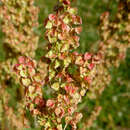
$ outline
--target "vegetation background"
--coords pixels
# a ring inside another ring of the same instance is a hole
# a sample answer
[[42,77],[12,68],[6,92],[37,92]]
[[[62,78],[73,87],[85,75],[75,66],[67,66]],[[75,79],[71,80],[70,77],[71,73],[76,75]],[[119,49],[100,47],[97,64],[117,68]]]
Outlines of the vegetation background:
[[[95,100],[91,100],[86,97],[84,97],[84,99],[83,103],[79,106],[81,111],[83,112],[84,116],[83,120],[79,123],[79,130],[82,130],[83,122],[89,115],[92,111],[95,105],[98,104],[102,106],[102,110],[100,114],[96,120],[94,121],[93,126],[89,129],[92,130],[130,130],[130,80],[129,82],[130,76],[130,47],[127,52],[127,55],[126,60],[122,63],[118,69],[112,68],[110,68],[110,72],[112,77],[112,79],[111,83],[107,86],[105,90],[99,98]],[[93,51],[97,51],[99,41],[101,40],[98,28],[99,28],[100,22],[100,16],[103,12],[108,11],[109,11],[111,15],[111,19],[114,20],[116,12],[117,12],[118,0],[75,0],[75,1],[74,5],[78,8],[79,12],[79,15],[82,17],[83,21],[83,30],[81,34],[80,41],[80,46],[77,50],[82,53],[88,51],[90,51],[91,46],[95,46]],[[42,55],[44,55],[44,53],[43,49],[46,41],[45,42],[44,35],[45,30],[43,27],[43,22],[49,13],[53,12],[53,8],[57,1],[58,0],[36,0],[36,5],[40,7],[39,20],[39,25],[38,29],[34,29],[40,37],[38,50],[37,48],[36,53],[36,58],[34,59],[39,60]],[[5,59],[5,54],[4,50],[2,46],[2,39],[4,38],[4,34],[1,31],[1,27],[0,29],[0,61],[4,61]],[[11,93],[12,97],[10,101],[10,106],[15,106],[16,99],[16,91],[14,86],[14,90],[8,88],[8,92]],[[33,125],[32,124],[32,129],[26,129],[29,130],[34,130]],[[15,83],[11,85],[15,86]]]

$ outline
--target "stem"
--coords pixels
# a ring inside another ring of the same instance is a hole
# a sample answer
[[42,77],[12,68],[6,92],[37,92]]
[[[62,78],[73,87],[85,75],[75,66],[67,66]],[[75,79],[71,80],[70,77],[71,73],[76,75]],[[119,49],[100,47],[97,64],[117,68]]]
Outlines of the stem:
[[65,130],[68,124],[65,124],[65,126],[63,130]]

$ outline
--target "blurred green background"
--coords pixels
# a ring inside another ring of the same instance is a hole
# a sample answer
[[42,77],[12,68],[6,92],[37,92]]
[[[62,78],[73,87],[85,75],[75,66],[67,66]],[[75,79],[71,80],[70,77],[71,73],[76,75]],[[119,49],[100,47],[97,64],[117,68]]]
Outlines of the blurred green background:
[[[130,86],[129,82],[130,76],[130,49],[128,49],[127,54],[125,61],[121,64],[119,68],[110,68],[110,72],[112,76],[112,80],[110,84],[99,98],[95,100],[91,100],[86,97],[85,98],[83,103],[86,105],[82,110],[82,111],[84,115],[84,121],[88,117],[88,113],[92,111],[94,107],[97,103],[102,106],[102,110],[98,118],[94,122],[93,126],[89,129],[92,130],[130,130]],[[79,52],[83,53],[86,51],[90,51],[90,46],[95,46],[95,52],[98,47],[98,42],[99,44],[100,38],[99,32],[98,30],[100,22],[100,15],[105,11],[109,11],[111,15],[111,19],[114,19],[117,11],[117,8],[118,0],[75,0],[74,6],[76,6],[79,10],[79,15],[82,17],[83,21],[83,30],[81,34],[80,45],[78,49]],[[43,48],[45,44],[44,33],[45,29],[43,27],[43,22],[49,13],[53,12],[53,8],[54,6],[57,2],[57,0],[36,0],[36,5],[40,7],[39,20],[39,25],[38,29],[35,29],[36,33],[40,36],[39,45],[38,49],[36,51],[36,57],[34,57],[38,60],[43,54],[44,56],[44,51],[41,49]],[[4,61],[5,59],[5,53],[2,47],[2,41],[4,37],[4,35],[1,31],[1,27],[0,30],[0,61]],[[14,92],[11,103],[15,105],[15,90],[12,91],[14,91]],[[79,130],[82,130],[82,125],[83,125],[82,121],[81,121],[78,126]],[[11,93],[12,89],[8,91]]]

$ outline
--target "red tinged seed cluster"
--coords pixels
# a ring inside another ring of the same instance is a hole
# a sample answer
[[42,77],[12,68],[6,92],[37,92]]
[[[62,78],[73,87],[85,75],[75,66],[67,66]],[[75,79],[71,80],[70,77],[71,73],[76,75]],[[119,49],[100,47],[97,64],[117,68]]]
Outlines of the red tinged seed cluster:
[[5,36],[4,42],[11,50],[14,53],[19,53],[30,57],[34,57],[35,55],[35,50],[37,49],[38,39],[39,39],[37,35],[34,31],[35,30],[33,29],[38,27],[38,14],[39,10],[38,7],[34,6],[34,1],[36,0],[20,0],[16,1],[12,0],[1,0],[0,9],[0,17],[2,21],[2,30],[5,34],[6,38]]
[[110,68],[113,67],[119,67],[120,63],[124,60],[126,56],[126,52],[129,47],[130,49],[130,23],[130,13],[128,13],[129,4],[130,2],[127,3],[127,0],[125,1],[120,1],[118,10],[115,20],[111,21],[110,19],[109,12],[105,12],[101,15],[100,19],[101,17],[100,33],[102,37],[102,41],[100,42],[99,47],[98,53],[102,56],[102,60],[100,64],[96,66],[96,70],[93,74],[97,76],[93,79],[92,86],[91,88],[90,86],[89,92],[87,96],[92,99],[95,99],[99,97],[110,82],[111,80],[111,76],[109,72]]
[[[23,99],[23,88],[17,87],[16,89],[16,85],[18,82],[16,73],[12,70],[12,66],[14,66],[17,62],[17,57],[20,55],[25,55],[30,57],[34,57],[35,55],[35,50],[37,49],[38,41],[38,35],[34,31],[38,26],[38,7],[35,6],[34,3],[35,0],[0,0],[0,28],[4,35],[3,39],[0,41],[2,45],[2,49],[4,48],[5,59],[1,61],[0,62],[0,90],[1,94],[0,103],[2,100],[2,105],[0,105],[1,109],[2,107],[2,112],[0,110],[0,116],[2,114],[1,119],[1,123],[0,123],[2,127],[1,129],[23,129],[24,127],[29,125],[29,122],[25,116],[23,116],[25,112],[25,110],[22,106],[24,105],[22,103]],[[16,109],[13,107],[9,105],[12,98],[12,93],[8,93],[7,90],[10,89],[14,96],[15,95],[16,95],[13,99],[15,102],[15,107],[17,107],[17,111],[16,113]]]
[[[45,28],[47,29],[45,37],[46,37],[49,42],[51,49],[45,57],[52,58],[60,57],[62,53],[68,52],[74,48],[77,48],[79,45],[79,36],[76,34],[80,34],[80,33],[82,29],[81,27],[78,27],[82,22],[81,18],[75,14],[77,14],[77,9],[73,8],[70,7],[70,6],[62,4],[59,9],[60,10],[57,10],[55,14],[50,14],[48,18],[45,21]],[[77,26],[74,28],[72,28],[72,24],[73,25]],[[57,46],[57,48],[54,47]],[[59,56],[58,54],[59,52]]]
[[129,48],[130,46],[130,23],[130,14],[128,10],[130,2],[126,0],[127,1],[121,1],[119,5],[118,10],[116,17],[116,20],[112,21],[110,21],[110,16],[109,12],[106,12],[101,15],[101,25],[100,30],[103,41],[100,45],[100,50],[104,57],[105,62],[107,66],[107,67],[111,67],[113,65],[117,67],[120,65],[120,61],[125,59],[126,55],[127,48]]
[[[82,30],[82,28],[78,25],[82,24],[82,20],[81,19],[77,14],[77,9],[70,6],[70,1],[60,1],[59,8],[56,12],[55,14],[50,14],[46,20],[45,21],[45,25],[46,31],[45,36],[48,41],[48,50],[45,56],[48,60],[48,74],[45,79],[45,86],[46,86],[50,87],[54,92],[55,90],[54,98],[50,99],[47,100],[46,105],[48,112],[48,116],[44,118],[44,116],[39,118],[42,120],[38,122],[44,126],[48,129],[52,129],[58,126],[64,127],[62,125],[62,121],[65,117],[65,121],[66,125],[70,124],[72,127],[72,129],[77,129],[76,125],[80,120],[82,118],[82,114],[76,112],[77,108],[77,106],[82,100],[82,95],[83,97],[86,93],[86,92],[91,84],[93,77],[92,72],[100,59],[98,55],[94,55],[90,53],[80,54],[77,52],[71,52],[72,50],[77,48],[79,45],[79,35]],[[54,115],[52,115],[51,111],[54,111]],[[50,122],[47,121],[49,120]],[[48,124],[47,126],[45,125]]]
[[25,107],[27,107],[30,111],[31,112],[36,115],[39,114],[41,114],[40,110],[44,105],[45,107],[45,102],[42,97],[42,92],[41,88],[44,83],[43,80],[42,73],[37,72],[36,69],[37,65],[36,62],[26,57],[22,56],[20,58],[19,56],[19,60],[18,58],[19,63],[15,65],[14,69],[15,71],[19,76],[20,81],[23,86],[24,86],[25,96]]
[[[82,61],[82,64],[77,64],[77,68],[74,75],[69,73],[69,66],[71,67],[71,65],[69,65],[65,67],[66,71],[59,71],[57,74],[55,71],[55,79],[51,79],[51,81],[47,81],[47,83],[45,79],[45,85],[52,86],[50,87],[58,93],[54,95],[57,97],[46,101],[44,100],[42,95],[41,88],[44,83],[44,81],[41,74],[36,71],[37,66],[35,61],[29,58],[25,57],[19,57],[19,63],[15,65],[14,69],[19,76],[21,84],[25,87],[25,104],[26,108],[28,108],[33,115],[37,115],[40,119],[39,122],[41,125],[45,125],[47,129],[48,128],[54,128],[51,126],[46,126],[46,124],[48,124],[48,120],[52,119],[51,121],[55,127],[63,124],[61,122],[64,117],[66,121],[66,124],[70,124],[72,125],[74,129],[76,129],[76,125],[80,119],[76,117],[78,116],[82,118],[81,113],[74,112],[77,110],[77,104],[81,102],[82,98],[85,94],[87,89],[90,84],[90,80],[89,75],[91,75],[91,70],[93,70],[88,67],[88,65],[93,63],[94,64],[95,59],[92,55],[90,60],[85,60],[84,57],[85,55],[80,54],[73,52],[75,53],[69,54],[72,59],[72,64],[76,64],[76,57]],[[55,111],[54,112],[55,115],[52,115],[51,111]],[[50,76],[51,72],[48,76],[46,77]],[[84,69],[84,71],[80,70]],[[55,121],[52,120],[55,119]]]
[[[62,0],[64,1],[60,1],[59,8],[57,9],[55,14],[50,14],[45,21],[45,25],[46,31],[45,36],[48,41],[47,52],[44,58],[48,65],[48,72],[44,81],[40,74],[36,70],[36,63],[29,58],[25,57],[19,57],[19,63],[14,68],[16,72],[19,76],[22,84],[25,88],[26,95],[25,98],[26,101],[25,106],[35,115],[37,115],[38,121],[40,125],[44,126],[45,129],[55,129],[62,130],[63,126],[62,125],[62,120],[65,119],[66,127],[69,123],[72,127],[72,129],[76,129],[76,126],[82,117],[81,113],[76,112],[78,104],[82,101],[82,96],[86,95],[86,92],[91,85],[92,80],[94,76],[93,73],[94,69],[100,58],[98,55],[94,55],[90,53],[80,54],[77,52],[70,52],[79,46],[79,35],[82,30],[82,28],[78,25],[82,24],[82,20],[77,14],[77,9],[70,6],[70,1],[66,0]],[[43,96],[41,90],[42,84],[52,90],[53,99],[46,99],[48,100],[43,99],[44,95]]]

